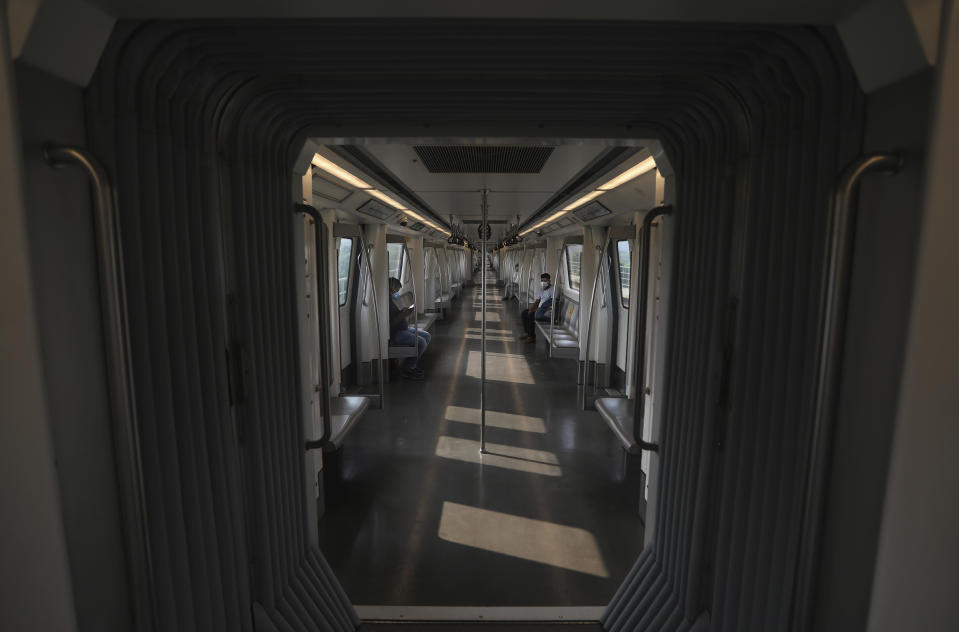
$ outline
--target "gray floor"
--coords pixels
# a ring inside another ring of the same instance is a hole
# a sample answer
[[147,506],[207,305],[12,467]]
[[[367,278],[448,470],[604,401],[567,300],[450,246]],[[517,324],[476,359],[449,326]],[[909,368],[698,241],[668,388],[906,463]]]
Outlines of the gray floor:
[[473,629],[482,626],[481,632],[590,632],[603,630],[599,623],[591,622],[543,623],[522,622],[518,623],[499,623],[487,622],[477,623],[457,622],[453,623],[445,622],[364,622],[360,628],[360,632],[372,632],[378,630],[386,630],[402,627],[406,630],[414,630],[426,632],[454,632]]
[[510,428],[491,427],[486,430],[490,453],[479,463],[480,426],[466,422],[479,416],[480,390],[477,367],[479,320],[480,288],[466,288],[445,319],[437,323],[432,342],[421,362],[427,380],[418,383],[393,376],[384,410],[369,412],[348,438],[341,454],[328,463],[327,508],[319,527],[321,547],[354,604],[454,606],[599,606],[607,603],[641,550],[643,529],[636,512],[638,490],[627,490],[622,481],[622,450],[597,414],[577,409],[576,361],[545,358],[544,340],[532,346],[515,340],[522,330],[515,301],[502,302],[496,289],[490,288],[488,314],[499,314],[499,322],[487,322],[491,329],[511,330],[509,334],[490,332],[487,404],[490,419]]

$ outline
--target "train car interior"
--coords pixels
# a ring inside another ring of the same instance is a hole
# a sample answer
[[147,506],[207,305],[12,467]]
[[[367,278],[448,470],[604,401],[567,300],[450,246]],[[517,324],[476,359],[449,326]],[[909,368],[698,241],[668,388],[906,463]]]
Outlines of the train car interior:
[[959,12],[953,0],[799,0],[779,3],[641,2],[333,3],[222,1],[11,0],[0,5],[0,107],[2,300],[0,626],[3,630],[331,632],[416,629],[825,632],[959,629],[959,359],[959,178]]

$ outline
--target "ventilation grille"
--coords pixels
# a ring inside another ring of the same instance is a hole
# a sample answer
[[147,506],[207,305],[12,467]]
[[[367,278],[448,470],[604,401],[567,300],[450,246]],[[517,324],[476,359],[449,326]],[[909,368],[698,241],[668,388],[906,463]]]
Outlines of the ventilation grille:
[[427,169],[432,173],[539,173],[554,150],[554,147],[484,146],[414,146],[415,151]]

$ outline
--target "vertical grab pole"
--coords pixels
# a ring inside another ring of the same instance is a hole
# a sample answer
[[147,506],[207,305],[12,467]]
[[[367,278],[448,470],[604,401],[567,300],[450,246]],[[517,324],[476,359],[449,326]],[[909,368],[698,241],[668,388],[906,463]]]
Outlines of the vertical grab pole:
[[488,212],[488,189],[482,189],[482,218],[480,227],[481,237],[482,265],[482,283],[481,290],[482,294],[481,341],[481,442],[481,454],[486,454],[486,334],[486,303],[487,275],[486,271]]
[[79,166],[85,171],[93,186],[95,200],[94,217],[96,232],[99,281],[111,411],[111,424],[121,497],[121,505],[129,580],[133,596],[134,629],[141,632],[156,629],[153,575],[142,461],[140,451],[140,439],[136,403],[123,264],[123,251],[117,212],[116,195],[104,166],[91,154],[85,150],[73,147],[48,145],[44,147],[44,158],[52,167]]
[[820,316],[819,361],[812,432],[807,459],[807,478],[803,495],[803,509],[797,566],[791,630],[809,630],[814,592],[813,586],[821,555],[821,532],[828,480],[836,410],[838,403],[849,286],[857,219],[853,199],[860,180],[866,174],[878,172],[894,176],[902,167],[902,157],[897,153],[873,153],[856,160],[845,168],[831,194],[828,224],[826,261],[823,272],[823,292]]
[[[561,261],[566,243],[565,238],[561,243],[559,250],[557,254],[556,265],[554,269],[554,277],[550,280],[553,284],[553,301],[550,315],[549,339],[547,342],[547,357],[552,357],[553,334],[554,324],[556,320],[557,312],[558,298],[556,295],[556,291],[560,271]],[[578,375],[586,372],[578,370]],[[547,254],[548,252],[548,239],[547,241]]]
[[368,247],[362,229],[358,232],[362,251],[366,260],[367,274],[367,280],[370,285],[371,302],[373,303],[373,309],[376,328],[377,369],[378,385],[378,394],[380,401],[380,406],[383,407],[384,390],[383,367],[381,332],[375,286],[375,281],[372,274],[372,260],[370,255],[370,251],[372,247]]
[[412,283],[413,307],[414,305],[413,318],[414,335],[413,342],[413,347],[418,351],[418,345],[419,333],[417,315],[417,301],[415,281],[415,274],[412,267],[411,258],[409,254],[409,249],[405,240],[403,244],[407,266],[409,270]]
[[589,351],[593,313],[597,291],[597,287],[599,282],[601,273],[606,262],[607,252],[611,242],[612,231],[610,230],[605,241],[600,255],[600,259],[594,279],[591,292],[591,300],[586,318],[586,332],[584,344],[585,356],[585,360],[582,371],[583,386],[580,404],[582,410],[586,410],[586,405],[589,386],[588,374],[589,358]]

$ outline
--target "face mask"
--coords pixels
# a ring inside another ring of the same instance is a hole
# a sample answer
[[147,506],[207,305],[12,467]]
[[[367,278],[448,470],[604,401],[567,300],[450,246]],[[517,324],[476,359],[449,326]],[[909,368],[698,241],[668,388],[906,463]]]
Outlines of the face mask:
[[394,298],[398,298],[400,293],[399,293],[398,289],[397,291],[393,293],[392,297]]
[[544,281],[545,282],[541,282],[541,286],[544,290],[545,289],[548,287],[549,283]]

